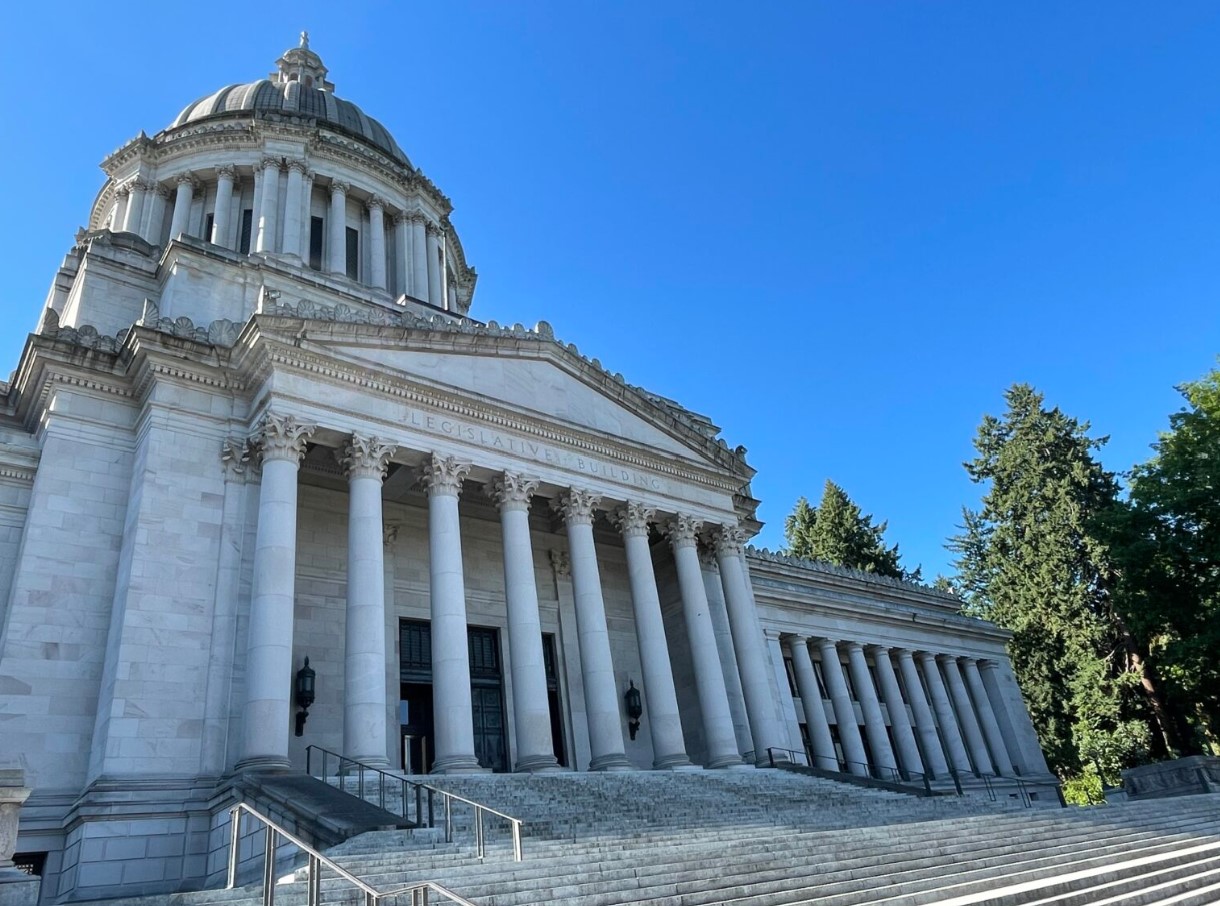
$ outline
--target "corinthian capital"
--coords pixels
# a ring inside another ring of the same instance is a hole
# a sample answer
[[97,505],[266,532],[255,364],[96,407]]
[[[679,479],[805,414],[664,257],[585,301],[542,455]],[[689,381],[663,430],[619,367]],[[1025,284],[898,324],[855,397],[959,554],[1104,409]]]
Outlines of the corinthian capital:
[[337,180],[332,180],[329,187],[329,190],[332,196],[337,193],[346,194],[350,189],[350,185],[344,182]]
[[307,173],[308,169],[307,162],[303,159],[288,159],[286,163],[288,170],[295,170],[303,174]]
[[528,509],[530,500],[537,489],[539,480],[528,478],[518,473],[504,472],[501,476],[484,484],[484,490],[502,512],[507,510]]
[[703,525],[703,521],[688,515],[680,513],[666,523],[665,531],[673,548],[676,549],[695,546],[697,542],[697,534]]
[[423,465],[421,471],[421,481],[431,496],[456,496],[460,494],[462,481],[471,469],[471,464],[459,461],[453,456],[441,456],[434,453]]
[[613,515],[613,521],[624,537],[641,536],[648,536],[648,526],[655,516],[655,509],[640,503],[628,501],[624,506],[617,508]]
[[226,178],[235,182],[237,178],[237,171],[235,166],[226,164],[219,166],[216,170],[217,178],[220,179]]
[[299,463],[309,438],[316,429],[316,425],[298,421],[294,416],[268,412],[263,418],[251,436],[251,440],[258,445],[263,462],[283,460]]
[[366,201],[366,206],[370,211],[374,208],[379,208],[384,210],[385,204],[385,200],[381,197],[375,194]]
[[426,232],[430,235],[443,236],[445,231],[441,225],[429,220],[428,219],[425,223]]
[[736,525],[722,525],[717,527],[713,534],[715,548],[718,555],[737,556],[742,555],[745,538],[745,533]]
[[582,524],[591,525],[596,510],[601,501],[601,496],[587,490],[573,488],[562,494],[553,504],[554,509],[562,514],[568,524]]
[[375,437],[366,437],[353,433],[344,449],[340,461],[349,479],[368,478],[385,479],[389,458],[397,448],[396,445],[386,443]]

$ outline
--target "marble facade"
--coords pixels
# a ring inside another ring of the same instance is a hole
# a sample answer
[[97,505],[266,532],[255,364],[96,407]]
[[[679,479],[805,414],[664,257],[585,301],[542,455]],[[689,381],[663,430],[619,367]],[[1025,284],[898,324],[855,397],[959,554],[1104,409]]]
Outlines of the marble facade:
[[[957,601],[931,590],[753,550],[745,542],[759,530],[743,448],[730,449],[711,420],[634,385],[555,337],[552,327],[486,324],[469,317],[476,278],[449,218],[451,205],[377,122],[336,97],[320,59],[305,43],[285,53],[271,78],[201,98],[156,136],[135,138],[102,162],[107,180],[53,283],[41,319],[4,391],[0,441],[0,585],[6,592],[0,635],[0,767],[21,768],[32,792],[23,809],[17,852],[45,854],[44,903],[196,886],[215,869],[228,780],[244,770],[301,769],[310,744],[376,764],[445,770],[747,769],[788,757],[847,772],[1049,778],[996,627],[957,614]],[[309,657],[318,693],[300,737],[294,731],[293,677]],[[632,684],[644,694],[640,732],[630,735],[623,694]]]

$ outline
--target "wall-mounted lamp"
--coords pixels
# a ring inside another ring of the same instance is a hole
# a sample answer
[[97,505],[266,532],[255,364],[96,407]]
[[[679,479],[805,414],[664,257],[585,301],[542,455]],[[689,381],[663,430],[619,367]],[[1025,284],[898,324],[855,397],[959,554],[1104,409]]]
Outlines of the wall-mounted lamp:
[[628,727],[631,740],[635,740],[640,724],[640,719],[643,713],[641,693],[634,686],[634,682],[629,680],[629,688],[624,695],[627,715],[629,719]]
[[308,709],[314,704],[316,672],[309,665],[309,659],[306,655],[303,667],[297,672],[295,680],[295,700],[297,705],[301,710],[297,712],[295,724],[295,735],[300,738],[303,734],[304,728],[308,715]]

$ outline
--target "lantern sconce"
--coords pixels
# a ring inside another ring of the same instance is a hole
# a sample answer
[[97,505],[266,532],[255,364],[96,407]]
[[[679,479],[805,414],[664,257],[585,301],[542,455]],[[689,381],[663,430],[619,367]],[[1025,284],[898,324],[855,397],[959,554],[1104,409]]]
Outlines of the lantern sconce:
[[306,655],[303,667],[297,672],[295,680],[295,699],[297,706],[301,709],[295,716],[295,735],[299,737],[303,736],[304,727],[308,716],[308,709],[315,703],[315,688],[316,672],[309,665],[309,659]]
[[641,693],[634,686],[634,682],[629,680],[629,688],[624,695],[626,706],[626,712],[629,719],[628,726],[630,739],[634,741],[640,726],[640,719],[643,713]]

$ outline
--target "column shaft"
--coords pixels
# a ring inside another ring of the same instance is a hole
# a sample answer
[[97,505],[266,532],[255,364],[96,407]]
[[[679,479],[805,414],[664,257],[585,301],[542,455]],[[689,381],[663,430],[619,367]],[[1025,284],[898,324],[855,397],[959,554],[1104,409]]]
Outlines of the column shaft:
[[926,771],[936,778],[946,778],[949,773],[948,766],[928,701],[911,652],[904,649],[896,649],[900,671],[915,722],[915,728],[922,746],[922,756]]
[[185,233],[187,229],[194,188],[192,179],[189,175],[185,174],[179,177],[176,189],[174,206],[171,218],[171,224],[169,238],[172,240]]
[[977,661],[973,658],[965,658],[962,663],[966,683],[988,749],[998,774],[1012,777],[1014,770],[1002,734],[980,674]]
[[735,526],[722,526],[716,536],[716,554],[721,576],[752,736],[755,763],[761,765],[769,764],[768,749],[772,747],[786,748],[786,740],[779,728],[772,699],[764,637],[746,585],[748,581],[742,557],[740,529]]
[[983,685],[999,727],[1010,760],[1014,768],[1014,773],[1028,774],[1034,772],[1025,760],[1017,733],[1007,707],[999,682],[997,664],[990,660],[979,662],[979,669]]
[[888,650],[880,645],[872,649],[876,674],[882,697],[888,713],[889,721],[901,768],[906,772],[908,779],[915,779],[913,775],[926,773]]
[[279,162],[272,158],[266,158],[263,164],[263,181],[262,192],[258,214],[258,225],[255,252],[270,253],[276,251],[276,234],[278,227],[279,195]]
[[130,184],[130,192],[124,216],[123,231],[139,234],[143,215],[146,194],[144,186],[140,182],[136,181]]
[[387,261],[386,256],[384,215],[384,202],[375,196],[370,201],[368,207],[370,222],[369,228],[370,270],[370,283],[374,288],[387,289],[386,270]]
[[232,202],[235,174],[231,167],[221,167],[218,171],[218,178],[216,199],[213,220],[212,234],[208,239],[214,244],[227,248],[231,248],[229,237],[231,216]]
[[333,180],[330,186],[329,241],[327,270],[332,274],[346,275],[346,199],[347,185]]
[[728,698],[739,753],[750,751],[753,747],[748,716],[746,709],[739,670],[734,649],[732,633],[728,618],[723,586],[713,551],[700,546],[699,553],[705,591],[716,635],[717,647]]
[[429,223],[426,230],[428,294],[427,301],[435,306],[443,307],[442,264],[440,255],[441,251],[441,230],[439,226]]
[[395,246],[396,265],[395,272],[395,291],[397,295],[411,295],[410,284],[410,222],[406,215],[400,213],[394,216],[395,234],[394,240]]
[[303,233],[302,224],[302,213],[305,163],[299,160],[289,161],[286,190],[282,244],[283,254],[301,257]]
[[808,638],[796,637],[789,640],[789,649],[792,657],[797,686],[806,720],[806,726],[812,750],[812,766],[830,771],[839,771],[839,766],[821,696],[807,645]]
[[513,473],[506,473],[484,488],[498,505],[501,519],[509,647],[513,688],[513,712],[516,735],[516,756],[514,769],[519,772],[558,769],[558,763],[554,754],[532,546],[529,522],[529,502],[538,482]]
[[960,774],[973,772],[962,738],[957,719],[941,678],[941,674],[934,655],[927,652],[920,652],[918,656],[944,744],[951,768]]
[[592,757],[588,770],[625,770],[631,767],[625,755],[617,685],[614,673],[592,528],[593,511],[601,499],[585,491],[573,489],[561,497],[560,506],[565,518],[569,548],[578,637]]
[[260,430],[263,465],[254,558],[254,574],[248,635],[243,745],[239,768],[287,767],[293,667],[293,642],[298,464],[313,426],[299,423],[292,417],[268,414]]
[[874,767],[883,779],[892,779],[892,772],[897,772],[897,766],[879,704],[875,688],[861,644],[850,641],[847,645],[848,660],[858,700],[860,704]]
[[412,250],[411,283],[410,295],[414,298],[424,301],[428,301],[428,262],[425,220],[420,214],[414,214],[411,219],[411,240]]
[[868,776],[867,754],[864,748],[850,694],[844,677],[835,642],[825,638],[818,641],[823,677],[835,715],[839,738],[848,771],[859,776]]
[[971,701],[965,686],[957,658],[949,655],[942,655],[937,659],[943,666],[947,686],[967,748],[978,772],[994,775],[995,771]]
[[649,542],[648,525],[655,514],[653,510],[636,503],[629,503],[616,513],[615,520],[623,535],[643,679],[644,717],[649,727],[654,753],[653,768],[666,769],[690,764],[685,745]]
[[667,527],[675,561],[700,707],[706,752],[706,768],[718,768],[741,764],[724,678],[696,547],[696,533],[702,525],[700,521],[679,514]]
[[473,723],[468,636],[458,503],[462,480],[469,471],[469,465],[434,453],[423,472],[429,495],[429,539],[433,712],[435,739],[433,772],[441,773],[477,770],[479,766],[474,752]]

